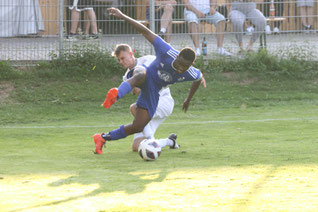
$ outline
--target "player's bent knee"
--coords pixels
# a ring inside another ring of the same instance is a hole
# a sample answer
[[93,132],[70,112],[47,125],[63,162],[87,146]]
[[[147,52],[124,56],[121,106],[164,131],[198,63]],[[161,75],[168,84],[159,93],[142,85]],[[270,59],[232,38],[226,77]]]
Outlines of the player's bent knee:
[[130,87],[141,87],[144,83],[146,80],[146,68],[142,66],[137,66],[134,70],[133,76],[126,81],[132,86]]
[[147,138],[143,137],[138,137],[140,138],[135,138],[133,141],[132,146],[132,150],[133,152],[137,152],[140,144],[141,142],[142,141]]
[[134,126],[133,131],[134,129],[134,133],[138,133],[143,131],[144,127],[143,125],[136,125],[138,126]]
[[133,143],[132,146],[132,150],[133,152],[137,152],[138,150],[139,144]]
[[136,109],[137,107],[136,103],[134,103],[130,105],[130,110],[131,114],[135,117],[136,113]]

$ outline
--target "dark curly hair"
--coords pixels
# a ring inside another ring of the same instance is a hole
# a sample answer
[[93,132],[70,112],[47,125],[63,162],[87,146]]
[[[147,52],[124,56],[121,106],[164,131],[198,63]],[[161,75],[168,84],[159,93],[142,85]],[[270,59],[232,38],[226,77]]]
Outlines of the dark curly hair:
[[189,47],[186,47],[184,48],[180,51],[179,56],[190,62],[194,62],[196,58],[196,55],[193,49]]

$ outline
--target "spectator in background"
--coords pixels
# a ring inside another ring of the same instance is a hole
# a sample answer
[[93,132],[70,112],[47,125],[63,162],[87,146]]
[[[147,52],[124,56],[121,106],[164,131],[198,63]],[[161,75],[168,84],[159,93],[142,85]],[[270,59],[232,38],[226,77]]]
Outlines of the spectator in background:
[[223,48],[224,39],[225,23],[225,17],[215,10],[217,6],[216,1],[212,0],[181,0],[185,7],[184,12],[184,16],[185,20],[189,23],[189,29],[191,38],[192,38],[196,53],[198,56],[201,55],[199,40],[199,27],[200,21],[205,21],[216,26],[217,33],[216,38],[217,36],[217,53],[221,55],[228,56],[233,55],[229,52]]
[[[39,33],[44,31],[44,20],[43,22],[41,7],[38,0],[1,0],[0,3],[0,37],[9,37],[20,36],[35,35]],[[0,45],[2,45],[2,41]]]
[[312,0],[297,0],[297,1],[296,5],[299,10],[299,12],[301,20],[302,27],[306,32],[310,32],[312,30],[313,20],[313,7],[314,1]]
[[246,34],[247,35],[251,36],[253,34],[254,30],[255,30],[253,25],[248,22],[250,21],[246,20],[244,23],[244,26],[243,27],[245,28]]
[[[274,0],[275,16],[282,17],[284,16],[284,0]],[[265,16],[266,17],[270,17],[270,6],[271,0],[264,0],[264,3],[263,12]],[[280,21],[276,21],[275,20],[274,25],[273,33],[277,34],[280,33],[280,26],[281,22]],[[270,26],[271,25],[266,25],[265,30],[266,34],[271,34],[272,32]]]
[[240,0],[234,0],[231,4],[231,11],[229,15],[229,17],[233,25],[233,30],[235,34],[236,39],[240,48],[240,52],[241,52],[245,51],[243,47],[243,34],[244,32],[243,27],[246,20],[247,19],[255,26],[255,30],[253,32],[250,40],[248,45],[246,49],[246,51],[251,51],[252,49],[253,44],[257,39],[264,31],[266,23],[266,20],[263,14],[257,9],[256,8],[256,4],[253,2],[247,2]]
[[[160,30],[158,34],[159,36],[169,43],[171,41],[172,25],[172,18],[174,10],[174,6],[177,4],[175,0],[155,0],[155,20],[160,20]],[[146,17],[148,21],[150,18],[150,14],[149,7],[148,5],[146,12]],[[145,4],[149,5],[149,0],[147,0]]]
[[71,27],[70,32],[68,36],[68,39],[72,39],[77,34],[77,30],[79,26],[80,20],[80,12],[84,10],[84,17],[85,21],[84,28],[84,35],[87,35],[95,39],[98,38],[97,33],[97,28],[96,15],[92,6],[93,4],[92,0],[73,0],[72,3],[69,8],[71,11]]

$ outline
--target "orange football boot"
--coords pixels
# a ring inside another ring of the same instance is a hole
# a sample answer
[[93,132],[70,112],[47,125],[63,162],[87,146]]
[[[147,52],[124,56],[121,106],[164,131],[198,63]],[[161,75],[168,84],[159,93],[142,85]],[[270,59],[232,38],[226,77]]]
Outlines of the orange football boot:
[[111,105],[115,103],[117,100],[118,93],[118,89],[117,88],[113,88],[109,90],[105,99],[104,104],[103,102],[103,107],[107,109],[111,107]]
[[106,142],[102,137],[101,134],[96,134],[92,137],[94,138],[95,148],[95,152],[93,153],[98,154],[102,154],[102,149]]

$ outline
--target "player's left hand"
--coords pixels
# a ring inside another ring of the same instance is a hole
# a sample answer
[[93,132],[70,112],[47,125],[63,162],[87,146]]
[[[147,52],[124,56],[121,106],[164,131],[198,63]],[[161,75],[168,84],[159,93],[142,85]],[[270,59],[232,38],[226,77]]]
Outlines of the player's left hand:
[[109,15],[114,16],[118,18],[122,18],[124,15],[119,9],[112,7],[110,8],[107,9],[107,10],[109,13]]
[[186,99],[183,104],[183,108],[182,108],[184,112],[188,112],[187,111],[190,103],[191,102]]
[[206,87],[206,82],[204,77],[202,75],[201,82],[202,85],[205,89]]
[[137,87],[134,87],[132,91],[133,94],[137,96],[140,94],[141,89]]

